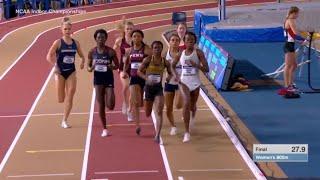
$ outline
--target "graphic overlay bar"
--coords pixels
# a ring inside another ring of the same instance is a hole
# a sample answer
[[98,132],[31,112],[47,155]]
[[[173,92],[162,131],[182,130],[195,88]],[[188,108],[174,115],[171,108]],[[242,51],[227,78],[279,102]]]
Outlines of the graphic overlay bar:
[[308,144],[253,144],[253,160],[256,162],[308,162]]

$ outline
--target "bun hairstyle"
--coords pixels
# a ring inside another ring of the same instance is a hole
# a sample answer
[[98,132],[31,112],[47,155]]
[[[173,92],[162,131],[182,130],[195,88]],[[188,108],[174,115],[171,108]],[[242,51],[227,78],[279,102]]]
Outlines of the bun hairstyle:
[[120,32],[121,36],[123,36],[124,38],[125,34],[125,26],[128,25],[134,26],[134,25],[131,21],[127,21],[124,15],[121,20],[117,23],[115,25],[115,29],[116,29]]
[[62,25],[71,25],[71,21],[69,17],[63,17],[61,24]]
[[290,8],[288,12],[287,17],[288,19],[290,15],[294,13],[298,13],[299,12],[299,8],[295,6],[293,6],[291,7]]

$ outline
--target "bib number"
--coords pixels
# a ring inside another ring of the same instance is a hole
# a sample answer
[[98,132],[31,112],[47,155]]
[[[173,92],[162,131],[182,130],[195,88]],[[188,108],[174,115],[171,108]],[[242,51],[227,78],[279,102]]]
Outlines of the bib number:
[[100,72],[107,72],[107,66],[105,65],[95,65],[95,71]]
[[176,67],[176,71],[178,75],[181,75],[182,71],[181,66],[180,67]]
[[148,81],[154,83],[152,84],[159,83],[161,82],[161,76],[156,74],[152,74],[148,75]]
[[139,65],[140,67],[141,63],[131,63],[131,69],[137,69],[135,70],[139,69]]
[[73,64],[74,62],[74,57],[72,56],[65,56],[63,59],[63,63],[69,64]]
[[190,75],[188,76],[196,75],[197,71],[196,68],[195,68],[191,66],[187,66],[182,69],[182,73],[185,75]]

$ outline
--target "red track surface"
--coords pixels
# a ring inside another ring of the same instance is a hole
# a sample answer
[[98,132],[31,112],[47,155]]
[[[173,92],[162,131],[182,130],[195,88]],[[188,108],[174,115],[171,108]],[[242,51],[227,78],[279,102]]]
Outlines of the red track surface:
[[[30,49],[0,82],[0,116],[17,115],[23,115],[27,114],[31,107],[45,80],[48,75],[51,68],[50,64],[45,59],[47,51],[42,51],[50,48],[52,42],[61,36],[59,28],[57,28],[41,35],[38,40]],[[25,118],[26,117],[16,117],[12,118],[0,117],[0,140],[1,144],[0,153],[1,162],[3,158]],[[122,17],[120,15],[101,18],[79,23],[73,23],[73,30],[76,31],[84,28],[90,26],[103,23],[110,22],[117,20]],[[127,18],[133,17],[149,15],[153,13],[152,11],[127,14]],[[200,6],[187,6],[183,8],[179,8],[179,10],[187,10],[196,7],[201,8],[208,7],[208,5],[204,5]],[[170,12],[174,10],[169,8],[165,12]],[[27,83],[17,83],[22,81]]]
[[[28,18],[24,18],[22,19],[16,18],[15,21],[1,22],[0,22],[1,29],[0,30],[0,38],[1,38],[11,31],[12,31],[20,27],[39,22],[52,19],[53,18],[62,17],[65,15],[63,14],[54,13],[50,14],[42,14],[38,16],[29,16]],[[77,9],[81,10],[85,10],[87,12],[110,9],[123,7],[126,6],[132,6],[146,4],[150,4],[154,3],[163,2],[174,1],[172,0],[138,0],[140,1],[123,2],[113,3],[97,6],[85,6],[77,8]],[[1,25],[3,23],[5,23],[5,25]]]
[[[145,114],[141,112],[140,114],[142,123],[148,124],[143,126],[142,127],[142,135],[138,137],[135,133],[135,123],[128,123],[126,117],[120,113],[113,114],[107,114],[107,123],[112,125],[121,124],[130,124],[133,126],[116,126],[108,127],[113,137],[102,138],[101,135],[102,126],[98,114],[94,115],[93,125],[91,137],[90,151],[88,160],[87,177],[86,179],[94,179],[109,178],[114,180],[121,179],[127,179],[129,175],[131,180],[136,180],[134,179],[144,180],[142,179],[163,180],[167,177],[159,146],[153,140],[155,133],[151,118],[146,118]],[[142,29],[150,28],[152,27],[171,24],[171,19],[138,25]],[[115,109],[121,109],[122,95],[116,92],[120,92],[121,86],[120,81],[115,81],[116,105]],[[131,171],[150,171],[155,170],[160,172],[136,173],[131,174],[127,173],[113,174],[95,174],[95,172],[108,172]],[[107,40],[110,47],[114,41],[115,32],[111,32],[109,37],[113,37]],[[117,73],[114,73],[115,79],[119,78]],[[95,107],[95,112],[98,111],[97,104]]]

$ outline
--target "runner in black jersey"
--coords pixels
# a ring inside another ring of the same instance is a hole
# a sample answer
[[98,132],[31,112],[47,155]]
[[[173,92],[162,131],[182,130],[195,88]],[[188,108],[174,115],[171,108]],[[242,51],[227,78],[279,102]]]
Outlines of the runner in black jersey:
[[62,38],[55,41],[49,50],[47,56],[47,60],[51,63],[55,65],[55,76],[58,98],[58,102],[61,103],[65,102],[64,113],[63,119],[61,125],[63,128],[67,128],[71,127],[67,124],[67,120],[71,111],[73,103],[73,99],[76,89],[76,85],[77,81],[76,76],[75,59],[75,55],[77,52],[82,60],[80,64],[80,69],[84,69],[84,63],[85,59],[81,50],[79,42],[71,37],[71,22],[68,17],[64,17],[62,23],[61,27],[63,36]]
[[143,107],[143,102],[142,97],[145,80],[139,77],[137,73],[140,65],[145,57],[152,54],[150,47],[144,44],[143,39],[144,35],[142,31],[140,30],[134,30],[131,35],[132,39],[132,48],[127,50],[125,55],[124,70],[123,78],[128,78],[129,76],[126,72],[129,68],[129,65],[131,68],[130,73],[130,88],[129,86],[130,94],[130,99],[129,97],[130,105],[130,110],[129,110],[132,115],[134,121],[135,119],[136,123],[136,132],[139,136],[141,130],[140,126],[139,109],[142,105]]
[[115,105],[114,82],[113,70],[117,70],[119,66],[118,57],[117,59],[116,53],[113,49],[105,45],[108,36],[106,31],[103,29],[99,29],[94,33],[94,37],[97,44],[93,49],[91,49],[88,55],[88,65],[87,70],[90,72],[94,71],[94,84],[96,95],[96,99],[99,105],[99,114],[103,127],[103,131],[101,135],[103,137],[107,136],[108,134],[106,122],[105,108],[106,106],[109,110],[113,110]]

